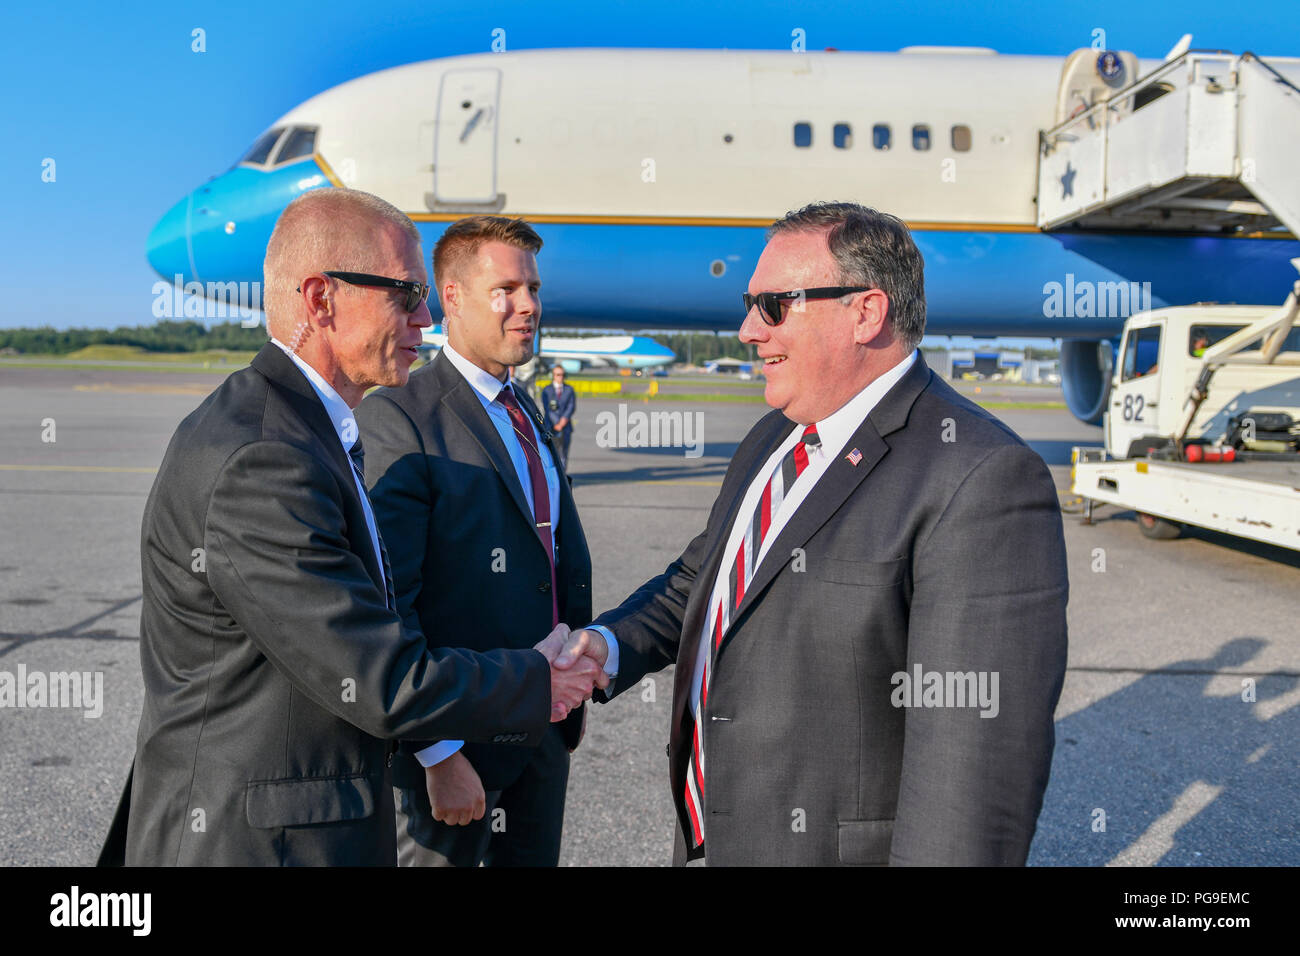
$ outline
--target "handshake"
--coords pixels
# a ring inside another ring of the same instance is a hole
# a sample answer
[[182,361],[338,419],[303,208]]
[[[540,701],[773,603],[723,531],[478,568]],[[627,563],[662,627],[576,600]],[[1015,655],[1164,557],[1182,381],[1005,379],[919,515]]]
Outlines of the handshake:
[[534,647],[546,657],[550,665],[551,683],[551,722],[562,721],[591,696],[595,688],[605,689],[611,681],[603,669],[609,651],[603,636],[597,631],[585,628],[571,633],[568,625],[561,623],[543,640]]
[[[546,657],[550,667],[551,689],[551,723],[561,721],[590,697],[595,687],[606,688],[611,681],[604,671],[609,649],[600,632],[585,629],[570,633],[568,625],[560,624],[542,641],[534,647]],[[486,806],[484,789],[477,772],[463,753],[457,752],[434,766],[425,768],[427,794],[434,819],[449,825],[465,825],[483,818]]]

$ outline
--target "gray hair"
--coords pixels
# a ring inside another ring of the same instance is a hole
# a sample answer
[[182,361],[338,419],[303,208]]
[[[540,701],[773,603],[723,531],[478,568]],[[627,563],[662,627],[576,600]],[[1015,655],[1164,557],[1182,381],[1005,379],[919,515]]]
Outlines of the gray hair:
[[385,225],[393,226],[418,245],[421,240],[419,231],[409,217],[383,199],[362,191],[344,188],[319,188],[307,192],[294,199],[279,216],[268,243],[264,264],[264,304],[268,329],[273,335],[285,332],[295,317],[293,305],[296,289],[304,277],[326,270],[376,272],[386,251],[375,235]]
[[909,350],[918,346],[924,334],[926,318],[923,268],[923,258],[904,222],[895,216],[850,202],[816,202],[789,213],[769,227],[768,238],[784,233],[828,230],[826,237],[829,251],[839,270],[839,283],[846,286],[862,286],[879,289],[885,293],[889,302],[887,317],[894,336]]

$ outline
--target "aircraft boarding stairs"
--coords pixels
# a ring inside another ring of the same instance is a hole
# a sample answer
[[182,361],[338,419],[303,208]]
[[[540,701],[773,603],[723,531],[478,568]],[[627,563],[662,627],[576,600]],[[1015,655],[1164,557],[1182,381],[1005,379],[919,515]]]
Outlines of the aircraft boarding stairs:
[[1300,237],[1300,88],[1252,53],[1187,52],[1039,135],[1038,226],[1049,231],[1068,229],[1262,233],[1285,231]]

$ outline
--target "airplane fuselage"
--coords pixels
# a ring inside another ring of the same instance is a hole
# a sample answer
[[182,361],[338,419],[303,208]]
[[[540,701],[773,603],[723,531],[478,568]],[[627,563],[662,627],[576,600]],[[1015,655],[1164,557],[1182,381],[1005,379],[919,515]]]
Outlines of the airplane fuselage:
[[285,132],[261,163],[243,162],[178,203],[151,236],[150,257],[159,274],[201,281],[257,281],[269,232],[283,206],[303,190],[343,184],[376,193],[412,215],[429,250],[448,223],[476,211],[525,216],[541,233],[544,321],[553,326],[736,329],[744,315],[740,301],[772,220],[813,200],[852,200],[896,214],[908,223],[926,261],[928,333],[1111,338],[1137,309],[1207,300],[1267,303],[1285,292],[1300,243],[1289,237],[1043,232],[1035,226],[1038,132],[1054,125],[1062,58],[961,52],[884,53],[654,50],[545,50],[450,57],[386,70],[342,84],[298,106],[272,126]]

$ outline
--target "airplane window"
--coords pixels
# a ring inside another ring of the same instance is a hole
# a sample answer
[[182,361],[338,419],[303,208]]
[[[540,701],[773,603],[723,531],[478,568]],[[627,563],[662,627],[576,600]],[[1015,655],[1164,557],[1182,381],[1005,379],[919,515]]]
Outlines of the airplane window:
[[812,129],[810,124],[805,122],[800,122],[795,124],[794,129],[794,146],[802,148],[811,146],[812,140]]
[[913,149],[921,151],[930,150],[930,130],[928,125],[922,124],[913,125],[912,135]]
[[970,127],[964,125],[954,125],[951,129],[951,142],[953,150],[962,152],[970,150],[972,140]]
[[877,150],[888,150],[890,146],[891,133],[890,128],[887,124],[874,124],[872,132],[872,136],[873,148]]
[[264,165],[273,147],[280,137],[283,131],[282,126],[268,131],[258,138],[253,145],[240,160],[240,164]]
[[294,127],[289,133],[279,151],[275,161],[277,165],[296,159],[312,155],[315,150],[316,129],[307,127]]
[[851,147],[852,143],[852,133],[850,125],[845,123],[838,123],[834,125],[833,138],[835,148],[840,149],[847,149]]

